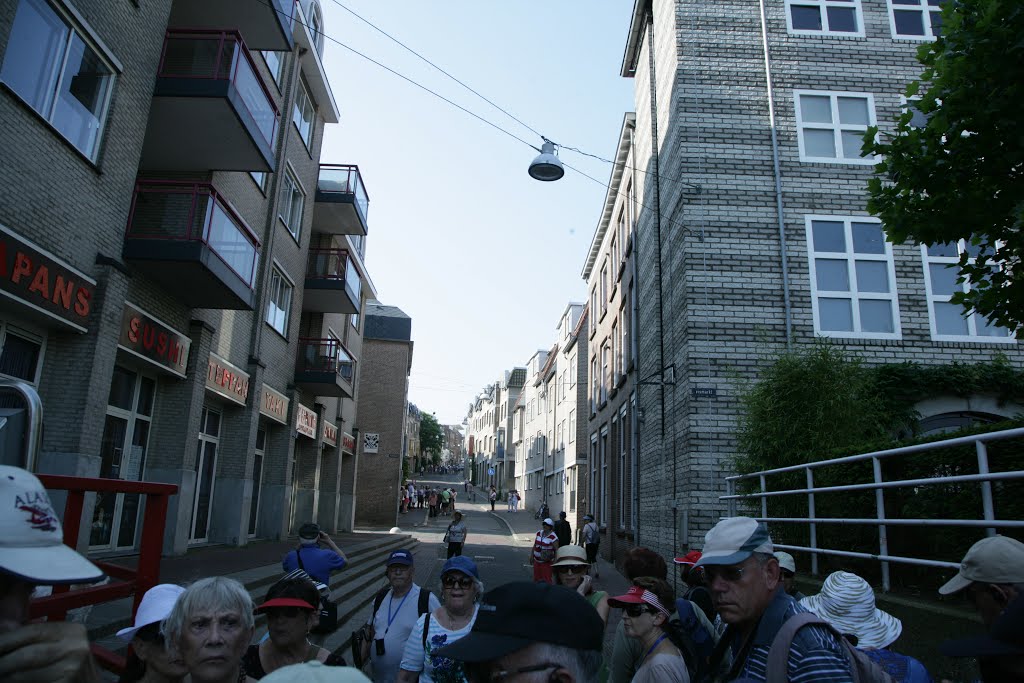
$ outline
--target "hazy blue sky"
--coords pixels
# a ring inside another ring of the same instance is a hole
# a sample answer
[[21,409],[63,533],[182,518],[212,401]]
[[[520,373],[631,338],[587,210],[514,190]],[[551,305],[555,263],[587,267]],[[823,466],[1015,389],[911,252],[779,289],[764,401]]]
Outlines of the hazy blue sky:
[[[486,384],[554,342],[556,324],[567,303],[586,299],[580,272],[602,208],[611,165],[564,150],[560,157],[603,182],[602,186],[570,170],[560,182],[540,183],[525,172],[537,152],[328,40],[324,62],[341,115],[340,124],[328,127],[322,154],[323,163],[358,163],[370,196],[367,265],[382,302],[399,307],[411,317],[415,347],[409,399],[444,423],[461,423],[473,397]],[[489,0],[341,0],[342,4],[400,40],[555,142],[612,159],[624,112],[632,110],[633,81],[618,76],[633,3],[629,0],[587,0],[552,2],[500,2]],[[332,0],[322,0],[327,35],[395,69],[539,147],[536,135],[456,84],[350,14]]]

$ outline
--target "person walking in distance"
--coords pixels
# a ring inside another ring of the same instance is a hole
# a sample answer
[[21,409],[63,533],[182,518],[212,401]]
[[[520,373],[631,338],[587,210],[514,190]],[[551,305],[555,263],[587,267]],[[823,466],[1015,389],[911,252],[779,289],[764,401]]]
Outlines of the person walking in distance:
[[538,582],[553,583],[552,565],[558,546],[558,537],[553,533],[554,523],[550,518],[544,518],[542,525],[542,529],[536,534],[529,561],[533,568],[533,581]]
[[581,532],[583,544],[587,554],[587,560],[590,564],[590,567],[594,569],[594,577],[599,579],[598,564],[597,566],[600,537],[599,529],[592,515],[584,515],[585,524]]
[[489,496],[489,500],[492,513],[495,509],[495,505],[497,498],[497,492],[493,484],[490,489]]
[[572,531],[570,523],[567,520],[567,514],[564,510],[559,513],[559,518],[554,525],[554,530],[559,542],[559,547],[564,547],[572,544]]
[[462,511],[455,511],[453,514],[453,520],[448,527],[445,536],[447,540],[447,558],[462,555],[462,551],[467,535],[467,529],[463,519]]

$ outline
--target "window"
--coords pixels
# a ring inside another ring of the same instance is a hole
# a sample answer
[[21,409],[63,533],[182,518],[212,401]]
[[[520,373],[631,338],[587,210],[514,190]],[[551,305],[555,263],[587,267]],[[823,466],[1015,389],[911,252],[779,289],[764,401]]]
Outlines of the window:
[[619,457],[617,477],[618,487],[618,504],[619,512],[618,527],[625,528],[626,521],[625,514],[627,500],[625,498],[626,456],[628,439],[627,434],[626,407],[624,404],[619,415],[618,445],[619,453]]
[[100,54],[86,37],[82,29],[44,0],[21,0],[16,12],[0,73],[0,79],[76,148],[90,160],[95,161],[105,125],[115,78],[114,70],[107,58]]
[[[632,315],[630,315],[629,336],[630,343],[629,358],[631,364],[635,364],[636,360],[637,346],[637,330],[636,328],[637,322],[635,313],[638,309],[635,291],[632,282],[629,288],[629,299]],[[625,334],[625,330],[622,332]]]
[[600,477],[600,524],[603,526],[608,524],[609,514],[608,515],[609,493],[608,468],[608,461],[611,455],[609,449],[609,436],[607,427],[601,430],[600,457],[601,468]]
[[600,402],[603,403],[607,398],[608,389],[611,387],[610,366],[610,350],[607,340],[602,344],[601,351],[601,381]]
[[978,248],[963,239],[958,242],[921,247],[924,261],[925,278],[930,318],[931,334],[933,338],[954,341],[974,341],[1013,342],[1009,329],[995,326],[974,312],[966,314],[962,306],[949,301],[955,292],[967,292],[971,288],[968,282],[958,283],[959,275],[958,265],[962,252],[967,251],[970,263],[978,252]]
[[590,294],[589,319],[590,336],[593,336],[596,331],[597,313],[597,286],[595,285]]
[[611,364],[612,362],[611,377],[612,381],[611,386],[614,387],[617,385],[616,378],[621,365],[620,358],[619,344],[620,340],[618,333],[618,320],[612,322],[611,336],[612,350],[611,357],[612,355]]
[[249,172],[249,174],[252,179],[258,186],[263,193],[266,195],[269,178],[269,174],[265,172]]
[[787,28],[792,34],[864,36],[861,5],[860,0],[786,0],[787,14]]
[[930,41],[941,34],[941,15],[940,0],[888,0],[890,24],[893,37],[898,38],[915,38]]
[[569,365],[569,384],[570,388],[575,386],[577,382],[577,355],[575,354],[570,358]]
[[795,100],[800,160],[807,162],[828,162],[854,164],[874,164],[878,160],[874,157],[862,157],[861,150],[864,135],[868,127],[875,124],[873,96],[867,93],[856,93],[797,90],[795,94]]
[[627,315],[625,305],[620,310],[620,322],[621,338],[620,349],[621,373],[624,377],[628,371],[629,359],[629,339],[628,335],[629,327],[627,323]]
[[272,270],[270,282],[269,298],[267,307],[266,322],[282,335],[287,336],[288,325],[290,313],[293,285],[276,266]]
[[[613,234],[611,241],[609,252],[611,260],[612,274],[618,273],[617,269],[620,262],[619,248],[617,235]],[[612,297],[614,294],[614,283],[617,281],[613,274]]]
[[568,439],[571,442],[575,441],[576,426],[576,411],[571,409],[569,416],[569,430],[570,430]]
[[293,112],[293,121],[308,150],[311,147],[314,124],[314,109],[307,85],[304,80],[300,77],[298,91],[296,95]]
[[607,305],[609,293],[608,272],[608,261],[607,257],[601,267],[600,276],[600,291],[601,317],[603,317],[607,310]]
[[292,170],[288,168],[282,181],[281,197],[279,211],[279,216],[294,239],[298,242],[300,238],[304,209],[304,203],[305,195],[299,183]]
[[626,242],[627,238],[626,231],[626,207],[622,207],[619,211],[617,225],[618,249],[616,253],[616,265],[624,257],[626,250]]
[[323,27],[323,22],[321,10],[317,3],[311,3],[310,8],[310,14],[308,26],[313,38],[314,44],[319,55],[323,56],[323,44],[324,40]]
[[899,314],[891,246],[885,239],[880,221],[870,218],[829,216],[808,216],[806,221],[815,332],[827,336],[900,339]]
[[596,355],[592,358],[591,365],[590,383],[591,389],[591,412],[595,413],[599,402],[600,388],[600,380],[601,378],[598,371],[598,361]]
[[262,51],[261,54],[267,67],[270,72],[275,83],[280,87],[282,83],[285,62],[287,53],[270,51]]
[[41,337],[8,325],[3,325],[2,346],[0,350],[0,375],[22,380],[32,384],[37,384],[43,350],[43,341]]

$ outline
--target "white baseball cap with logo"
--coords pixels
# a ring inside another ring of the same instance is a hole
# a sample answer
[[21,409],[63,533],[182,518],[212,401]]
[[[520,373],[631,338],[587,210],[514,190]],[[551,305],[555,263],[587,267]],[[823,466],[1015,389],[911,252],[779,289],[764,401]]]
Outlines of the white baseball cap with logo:
[[36,585],[49,585],[96,582],[104,577],[104,572],[73,549],[64,545],[61,523],[54,511],[46,490],[36,476],[20,468],[0,465],[0,571]]
[[996,535],[978,540],[968,551],[962,561],[958,574],[940,588],[938,593],[946,595],[961,591],[974,582],[998,584],[1015,584],[1024,582],[1024,544],[1012,538],[1000,535]]

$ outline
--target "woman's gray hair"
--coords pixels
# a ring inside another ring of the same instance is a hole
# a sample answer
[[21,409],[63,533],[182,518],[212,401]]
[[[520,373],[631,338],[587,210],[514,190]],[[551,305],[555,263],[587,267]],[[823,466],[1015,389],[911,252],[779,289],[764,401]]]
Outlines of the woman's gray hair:
[[474,602],[478,603],[482,600],[485,590],[483,582],[479,578],[474,578],[474,585],[476,590],[476,594]]
[[201,579],[192,584],[178,598],[171,612],[162,622],[161,629],[167,641],[170,650],[177,651],[185,625],[195,609],[200,608],[216,612],[225,611],[237,611],[245,628],[250,629],[254,627],[254,607],[251,597],[242,584],[231,578],[218,576]]
[[575,681],[596,681],[602,662],[602,652],[594,650],[578,650],[567,647],[545,643],[536,643],[534,654],[535,660],[556,664],[572,673]]

